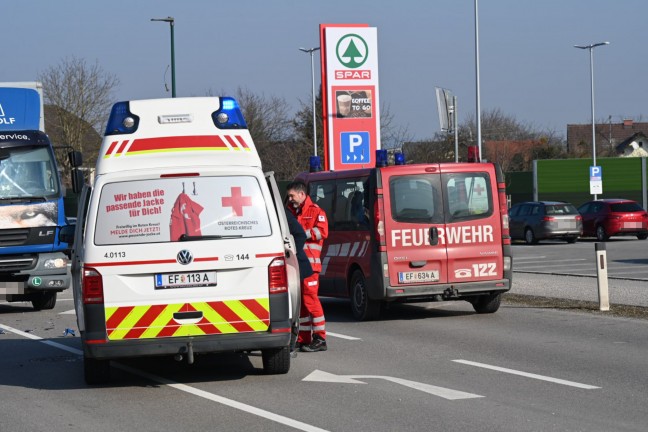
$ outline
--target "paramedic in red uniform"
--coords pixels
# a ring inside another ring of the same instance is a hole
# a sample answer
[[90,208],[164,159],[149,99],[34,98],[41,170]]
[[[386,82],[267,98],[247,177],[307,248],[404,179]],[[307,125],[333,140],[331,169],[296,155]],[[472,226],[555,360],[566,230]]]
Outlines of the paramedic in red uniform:
[[318,296],[319,280],[319,274],[321,270],[321,254],[324,240],[328,237],[328,222],[325,212],[308,197],[306,184],[298,180],[287,186],[287,206],[295,216],[306,233],[306,242],[304,248],[312,267],[314,273],[302,281],[302,296],[299,331],[297,344],[303,352],[327,351],[324,313]]

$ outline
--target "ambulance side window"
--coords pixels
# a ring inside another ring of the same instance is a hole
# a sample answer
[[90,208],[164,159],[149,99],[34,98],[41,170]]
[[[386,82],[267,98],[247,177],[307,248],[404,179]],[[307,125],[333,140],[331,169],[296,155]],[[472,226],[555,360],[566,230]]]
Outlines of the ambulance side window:
[[447,217],[447,222],[453,222],[490,216],[493,212],[492,195],[489,176],[485,173],[467,173],[465,174],[443,174],[443,180],[446,190],[448,212]]
[[321,208],[323,209],[327,216],[330,230],[331,227],[333,214],[333,209],[335,190],[335,180],[326,180],[328,181],[312,182],[309,186],[309,192],[311,200]]

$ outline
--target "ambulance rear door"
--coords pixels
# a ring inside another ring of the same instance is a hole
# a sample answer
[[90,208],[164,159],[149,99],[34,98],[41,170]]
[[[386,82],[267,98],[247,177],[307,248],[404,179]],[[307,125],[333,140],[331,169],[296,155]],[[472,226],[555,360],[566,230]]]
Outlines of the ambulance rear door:
[[407,294],[408,286],[424,285],[446,283],[448,278],[446,245],[438,239],[444,228],[444,210],[440,171],[438,163],[386,167],[381,169],[386,242],[390,286],[405,290],[400,294]]
[[499,207],[496,203],[498,197],[494,166],[486,163],[468,163],[456,164],[441,164],[441,179],[446,211],[446,226],[439,240],[446,245],[448,260],[448,282],[452,283],[489,281],[503,278],[503,256],[501,223]]

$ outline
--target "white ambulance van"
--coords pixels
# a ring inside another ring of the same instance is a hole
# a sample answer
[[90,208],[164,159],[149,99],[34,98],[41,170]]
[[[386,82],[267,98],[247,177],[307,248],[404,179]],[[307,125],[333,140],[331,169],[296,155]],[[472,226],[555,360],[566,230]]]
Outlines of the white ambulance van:
[[379,149],[375,168],[303,173],[296,178],[308,184],[310,198],[328,214],[329,235],[323,246],[319,295],[324,296],[350,298],[353,315],[358,321],[378,318],[383,306],[396,302],[416,302],[462,300],[470,302],[477,313],[493,313],[499,309],[502,293],[510,290],[512,282],[512,261],[504,178],[500,167],[491,163],[447,163],[405,164],[402,153],[396,155],[396,163],[388,167],[386,151]]
[[272,173],[263,174],[260,160],[238,105],[233,98],[204,97],[130,101],[115,104],[111,113],[97,163],[94,182],[82,190],[76,229],[64,234],[75,239],[72,271],[75,308],[83,347],[85,378],[89,384],[106,382],[110,377],[110,360],[128,357],[167,355],[193,363],[194,354],[233,351],[261,351],[264,372],[271,374],[286,373],[290,365],[290,342],[299,308],[299,278],[293,240],[289,233],[286,217]]

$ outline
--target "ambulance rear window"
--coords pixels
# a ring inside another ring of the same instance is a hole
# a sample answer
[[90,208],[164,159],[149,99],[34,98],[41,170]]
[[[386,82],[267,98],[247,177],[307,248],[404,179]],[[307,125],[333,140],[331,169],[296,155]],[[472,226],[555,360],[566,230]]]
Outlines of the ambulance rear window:
[[109,183],[102,188],[95,230],[95,244],[104,245],[154,243],[174,241],[226,238],[251,238],[269,236],[272,232],[264,198],[257,178],[250,176],[215,176],[207,177],[167,178]]

